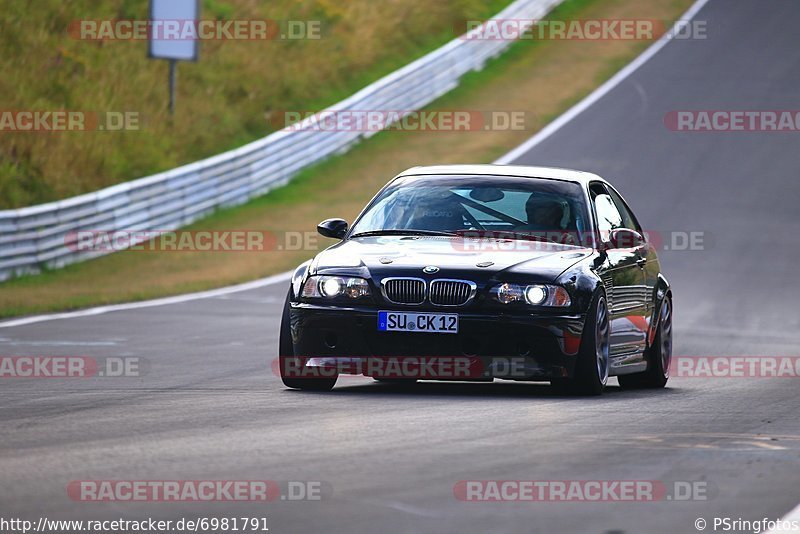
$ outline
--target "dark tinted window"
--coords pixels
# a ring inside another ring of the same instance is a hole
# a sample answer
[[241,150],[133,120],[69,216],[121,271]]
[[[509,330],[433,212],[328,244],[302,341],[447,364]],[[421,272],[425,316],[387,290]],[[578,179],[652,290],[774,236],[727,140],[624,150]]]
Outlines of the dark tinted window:
[[588,212],[581,186],[577,183],[544,179],[489,176],[408,176],[394,181],[373,201],[353,227],[352,234],[385,230],[421,230],[445,232],[468,231],[472,230],[525,233],[550,232],[562,233],[572,238],[561,242],[582,242],[582,234],[588,230]]

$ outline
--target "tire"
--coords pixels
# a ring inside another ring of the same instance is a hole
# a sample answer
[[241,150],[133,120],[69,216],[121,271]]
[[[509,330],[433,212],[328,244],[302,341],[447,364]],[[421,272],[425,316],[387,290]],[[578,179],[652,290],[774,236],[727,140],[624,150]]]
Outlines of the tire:
[[609,353],[610,323],[609,313],[604,294],[598,293],[595,297],[586,321],[573,377],[568,379],[558,378],[551,380],[551,385],[556,392],[582,396],[596,396],[602,394],[608,382],[610,363]]
[[665,387],[669,379],[672,356],[672,303],[668,295],[662,302],[658,320],[657,331],[653,344],[647,350],[645,355],[648,365],[646,372],[629,375],[620,375],[618,379],[621,387],[628,389],[660,389]]
[[307,378],[292,376],[287,376],[287,370],[290,365],[295,369],[300,368],[304,363],[303,359],[295,356],[291,335],[290,312],[290,293],[286,299],[283,311],[280,329],[279,340],[279,359],[280,375],[284,385],[288,388],[311,391],[330,391],[334,386],[338,378],[338,374],[330,377],[311,377]]

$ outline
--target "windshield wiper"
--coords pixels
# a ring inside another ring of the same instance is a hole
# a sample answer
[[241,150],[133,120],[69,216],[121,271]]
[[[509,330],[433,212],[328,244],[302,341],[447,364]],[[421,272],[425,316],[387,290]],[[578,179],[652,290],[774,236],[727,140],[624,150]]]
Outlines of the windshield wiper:
[[365,237],[390,235],[432,236],[457,236],[458,234],[454,232],[430,231],[426,230],[404,229],[385,229],[383,230],[378,230],[362,232],[350,235],[350,238],[361,237]]
[[483,239],[514,240],[522,240],[537,241],[549,243],[563,244],[555,240],[539,235],[528,233],[521,231],[503,231],[481,230],[458,230],[457,235],[464,237],[471,237]]

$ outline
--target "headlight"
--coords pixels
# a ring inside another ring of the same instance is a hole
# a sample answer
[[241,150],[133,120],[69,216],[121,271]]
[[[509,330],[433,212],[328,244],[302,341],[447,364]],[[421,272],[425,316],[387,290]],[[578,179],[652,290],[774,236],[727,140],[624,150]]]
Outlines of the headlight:
[[512,302],[521,301],[523,296],[522,287],[514,284],[503,284],[493,289],[492,293],[493,293],[498,301],[504,304],[508,304]]
[[543,286],[537,285],[533,285],[527,287],[525,291],[525,297],[528,303],[534,305],[541,305],[547,300],[548,294],[547,288]]
[[361,278],[332,276],[312,276],[307,279],[303,287],[301,294],[302,298],[327,298],[331,299],[344,296],[352,299],[356,299],[370,295],[370,291],[369,286],[366,280]]
[[567,307],[571,305],[571,300],[569,294],[564,288],[559,286],[535,284],[526,286],[515,284],[504,283],[491,289],[491,294],[495,300],[503,304],[509,304],[515,302],[522,302],[536,306],[561,307]]
[[324,297],[333,298],[339,296],[343,292],[344,286],[341,279],[336,277],[329,277],[319,282],[318,287],[320,292]]

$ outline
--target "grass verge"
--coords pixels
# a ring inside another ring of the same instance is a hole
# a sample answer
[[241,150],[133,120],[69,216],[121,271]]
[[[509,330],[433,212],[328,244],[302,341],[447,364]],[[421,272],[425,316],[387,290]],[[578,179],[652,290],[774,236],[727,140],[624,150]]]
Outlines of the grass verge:
[[[467,76],[461,86],[433,104],[430,109],[527,111],[528,119],[525,130],[494,130],[467,132],[382,132],[348,152],[301,173],[291,184],[240,207],[220,211],[188,228],[192,230],[262,230],[278,233],[312,231],[321,219],[338,216],[351,220],[378,189],[395,174],[411,166],[439,163],[478,163],[492,161],[541,129],[546,123],[596,87],[652,43],[635,41],[523,41],[479,72]],[[124,252],[32,277],[24,277],[0,284],[0,317],[12,316],[147,299],[229,285],[289,270],[331,242],[320,237],[316,246],[298,250],[275,250],[268,252]],[[621,19],[642,18],[668,20],[680,17],[692,0],[568,0],[551,17],[562,19]]]
[[497,13],[512,0],[403,0],[399,2],[368,0],[269,0],[201,0],[201,18],[233,22],[268,19],[282,22],[280,33],[287,35],[287,24],[309,28],[309,39],[202,40],[199,44],[199,61],[179,64],[176,114],[166,115],[168,62],[147,59],[147,40],[81,40],[79,20],[147,19],[149,1],[141,0],[37,0],[34,10],[29,0],[4,0],[0,16],[0,88],[3,110],[38,111],[130,112],[137,115],[138,126],[127,131],[5,132],[0,136],[0,209],[26,206],[68,197],[176,167],[236,147],[269,134],[280,124],[278,110],[320,110],[454,38],[460,20],[486,18]]

